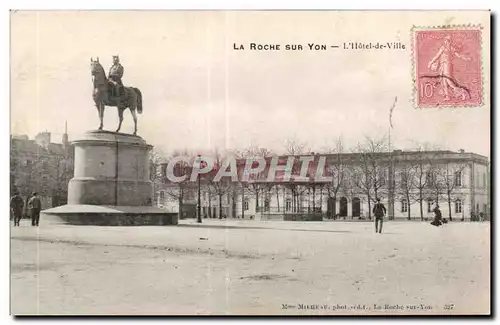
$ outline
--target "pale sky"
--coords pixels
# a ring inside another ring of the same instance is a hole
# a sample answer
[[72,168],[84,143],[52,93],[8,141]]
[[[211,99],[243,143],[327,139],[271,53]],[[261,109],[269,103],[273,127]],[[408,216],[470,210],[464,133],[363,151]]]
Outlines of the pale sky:
[[[113,56],[118,53],[125,70],[123,81],[125,85],[138,87],[142,91],[144,111],[139,117],[138,134],[151,144],[164,150],[211,148],[229,149],[251,144],[282,152],[284,140],[295,136],[316,151],[341,135],[347,146],[354,146],[366,136],[381,136],[389,131],[389,109],[396,95],[399,99],[394,110],[391,138],[393,148],[412,149],[417,141],[432,143],[444,149],[470,151],[490,157],[490,57],[489,12],[408,12],[385,12],[269,11],[255,12],[191,11],[104,11],[46,12],[16,12],[11,14],[11,131],[15,134],[28,134],[31,138],[40,131],[47,130],[53,133],[53,142],[59,142],[67,119],[70,140],[84,132],[98,127],[99,119],[92,98],[90,58],[98,56],[107,73]],[[484,103],[482,107],[414,109],[413,104],[413,86],[411,29],[413,25],[470,24],[482,24]],[[355,50],[331,49],[316,52],[307,50],[307,43],[333,45],[354,42],[402,42],[406,50]],[[250,51],[249,42],[265,44],[303,44],[304,51]],[[117,126],[117,112],[115,107],[106,107],[104,125],[106,130],[115,130]],[[127,109],[122,132],[133,132],[133,121]],[[245,45],[245,51],[233,51],[233,43]]]

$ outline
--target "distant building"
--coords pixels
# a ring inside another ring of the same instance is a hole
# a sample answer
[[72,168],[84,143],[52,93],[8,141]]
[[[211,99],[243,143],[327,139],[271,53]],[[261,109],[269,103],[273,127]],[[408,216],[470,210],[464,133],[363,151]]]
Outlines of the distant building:
[[[299,214],[321,214],[328,219],[353,219],[374,217],[370,210],[378,196],[388,209],[388,219],[407,219],[416,220],[432,218],[434,208],[438,202],[444,218],[450,217],[454,220],[470,220],[471,216],[483,213],[487,219],[490,215],[488,200],[489,164],[487,157],[472,153],[445,151],[422,151],[418,152],[395,150],[391,153],[385,152],[367,154],[355,153],[320,155],[316,156],[326,156],[325,176],[332,176],[331,182],[302,181],[280,181],[279,174],[274,182],[267,182],[267,168],[251,182],[223,184],[215,187],[205,180],[201,184],[201,204],[202,216],[215,217],[224,216],[231,218],[282,219],[284,215]],[[196,217],[197,193],[197,183],[188,181],[182,184],[182,195],[179,185],[165,182],[157,187],[157,205],[172,211],[179,211],[179,197],[182,196],[183,214]],[[280,164],[287,161],[288,156],[280,156]],[[245,161],[238,161],[237,166],[243,166]],[[294,166],[296,172],[300,167]]]
[[62,138],[62,143],[51,143],[51,132],[42,132],[36,135],[34,140],[30,140],[27,136],[11,136],[11,145],[10,174],[11,192],[18,191],[25,200],[28,200],[33,192],[38,192],[41,198],[43,209],[66,204],[67,200],[67,190],[69,181],[73,176],[73,149],[68,139],[67,130]]

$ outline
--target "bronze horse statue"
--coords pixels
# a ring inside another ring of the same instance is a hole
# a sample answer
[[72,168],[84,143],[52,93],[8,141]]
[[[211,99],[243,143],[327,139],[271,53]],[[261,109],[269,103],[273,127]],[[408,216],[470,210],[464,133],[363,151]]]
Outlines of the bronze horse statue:
[[98,110],[100,121],[99,131],[103,129],[103,119],[105,106],[114,106],[118,108],[119,124],[116,132],[119,132],[123,121],[123,113],[126,108],[130,109],[134,122],[134,135],[137,135],[137,119],[136,110],[140,115],[142,112],[142,95],[139,89],[134,87],[123,87],[124,91],[120,94],[116,94],[113,92],[114,86],[111,81],[109,81],[103,68],[98,59],[94,60],[91,57],[91,72],[93,83],[93,99]]

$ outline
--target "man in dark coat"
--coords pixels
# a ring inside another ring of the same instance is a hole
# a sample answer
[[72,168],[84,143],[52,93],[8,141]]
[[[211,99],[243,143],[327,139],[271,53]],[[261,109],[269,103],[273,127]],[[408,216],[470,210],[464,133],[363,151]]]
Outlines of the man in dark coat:
[[[386,209],[384,205],[380,202],[380,198],[376,198],[377,203],[374,205],[372,213],[373,211],[375,218],[375,227],[376,233],[382,233],[383,219],[386,213]],[[380,223],[380,227],[378,227],[379,222]]]
[[14,221],[14,226],[19,226],[20,221],[22,216],[22,213],[24,205],[24,201],[17,191],[10,201],[10,206]]
[[442,215],[438,204],[436,204],[436,206],[433,211],[435,215],[434,219],[431,223],[432,225],[437,226],[441,226],[442,224]]
[[33,197],[29,200],[28,206],[31,210],[31,216],[32,226],[37,226],[39,225],[39,221],[41,208],[41,201],[37,193],[33,193]]

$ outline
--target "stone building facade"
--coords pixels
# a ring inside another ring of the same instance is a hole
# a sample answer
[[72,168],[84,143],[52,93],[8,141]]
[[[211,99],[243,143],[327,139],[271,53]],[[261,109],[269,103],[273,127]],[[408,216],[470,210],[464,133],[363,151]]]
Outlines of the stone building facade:
[[19,191],[20,195],[27,201],[35,191],[40,195],[42,203],[42,209],[53,207],[66,204],[67,200],[68,181],[73,177],[73,149],[69,142],[67,133],[63,134],[61,143],[51,143],[51,132],[41,132],[34,137],[33,141],[24,135],[18,136],[11,136],[10,169],[11,194],[15,191]]
[[[369,219],[372,215],[371,210],[378,196],[388,209],[388,218],[398,220],[427,220],[433,217],[433,209],[438,203],[444,217],[456,220],[470,220],[471,216],[481,213],[487,218],[489,217],[489,163],[488,158],[474,153],[443,151],[404,151],[396,150],[390,153],[386,152],[369,154],[357,153],[326,155],[326,162],[325,175],[333,177],[331,181],[294,181],[282,182],[278,176],[274,182],[267,182],[267,168],[250,182],[227,183],[216,189],[206,181],[200,183],[202,215],[206,217],[219,217],[270,220],[281,220],[287,215],[309,215],[320,214],[325,219]],[[174,212],[179,212],[179,203],[178,196],[169,194],[178,193],[180,185],[164,182],[157,188],[158,206]],[[197,183],[187,182],[183,185],[183,213],[188,217],[196,217],[197,195]],[[285,161],[289,156],[281,156],[279,161]],[[244,161],[239,161],[238,166],[243,165]]]

